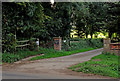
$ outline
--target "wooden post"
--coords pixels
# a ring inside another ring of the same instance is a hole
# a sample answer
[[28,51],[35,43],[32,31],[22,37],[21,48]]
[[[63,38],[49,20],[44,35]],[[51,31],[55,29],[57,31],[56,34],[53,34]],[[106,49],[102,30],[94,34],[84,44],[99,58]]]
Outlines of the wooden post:
[[37,51],[39,51],[39,41],[38,37],[36,42],[37,46]]
[[15,41],[14,42],[15,46],[15,50],[14,50],[16,54],[16,29],[15,31]]

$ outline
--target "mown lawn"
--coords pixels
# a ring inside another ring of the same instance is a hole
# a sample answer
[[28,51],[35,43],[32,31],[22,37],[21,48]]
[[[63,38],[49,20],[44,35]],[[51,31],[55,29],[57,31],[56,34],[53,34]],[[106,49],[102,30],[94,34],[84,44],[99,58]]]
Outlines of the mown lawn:
[[87,51],[94,50],[96,48],[86,48],[77,50],[67,51],[61,50],[63,51],[57,51],[53,49],[40,48],[40,52],[44,54],[43,56],[37,56],[30,59],[31,60],[36,60],[40,59],[51,58],[58,57],[65,56],[73,54]]
[[115,55],[112,55],[108,54],[110,55],[102,54],[94,57],[90,60],[86,62],[81,63],[76,65],[74,65],[71,67],[68,68],[71,69],[74,71],[79,72],[90,73],[97,74],[105,76],[113,77],[118,78],[120,73],[119,71],[120,69],[118,66],[119,62],[118,64],[118,59],[119,57]]

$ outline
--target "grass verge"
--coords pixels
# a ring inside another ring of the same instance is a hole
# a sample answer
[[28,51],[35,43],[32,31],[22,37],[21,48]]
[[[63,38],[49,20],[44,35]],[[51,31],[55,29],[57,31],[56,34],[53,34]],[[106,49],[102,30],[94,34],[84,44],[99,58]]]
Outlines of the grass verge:
[[67,51],[61,50],[63,51],[57,51],[51,48],[52,49],[42,48],[40,46],[40,51],[39,52],[35,51],[25,50],[27,51],[18,51],[16,54],[12,53],[3,53],[2,56],[2,62],[7,63],[13,63],[22,59],[26,58],[30,56],[36,56],[34,55],[45,54],[41,56],[37,56],[30,59],[31,60],[36,60],[48,58],[52,58],[57,57],[70,55],[76,53],[88,51],[96,49],[94,48],[89,48],[78,50],[71,51]]
[[20,60],[26,58],[30,56],[38,55],[42,53],[36,51],[32,51],[26,50],[28,51],[18,51],[17,54],[11,53],[3,53],[2,56],[2,62],[7,63],[12,63]]
[[68,68],[74,70],[72,71],[81,72],[88,73],[99,74],[100,75],[112,77],[119,78],[119,74],[120,74],[119,70],[120,68],[118,66],[118,60],[119,56],[113,55],[109,54],[111,55],[102,54],[94,57],[90,60],[86,62],[81,63],[76,65],[74,65],[71,67]]
[[42,53],[46,54],[42,56],[37,56],[30,59],[31,60],[36,60],[48,58],[52,58],[56,57],[65,56],[73,54],[87,51],[94,50],[96,48],[88,48],[76,50],[71,51],[67,51],[61,50],[63,51],[57,51],[53,49],[40,48],[41,53]]

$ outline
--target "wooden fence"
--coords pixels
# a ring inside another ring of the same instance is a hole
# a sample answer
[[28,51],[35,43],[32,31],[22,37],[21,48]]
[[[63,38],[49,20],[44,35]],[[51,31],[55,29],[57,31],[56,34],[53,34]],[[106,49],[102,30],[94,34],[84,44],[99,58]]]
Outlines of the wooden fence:
[[[16,48],[21,48],[21,49],[25,47],[27,47],[31,45],[30,42],[30,40],[24,40],[20,41],[16,41],[17,46],[16,44],[15,49],[16,51]],[[36,44],[36,40],[35,39],[37,38],[34,38],[33,40]],[[38,45],[37,44],[37,46],[38,46]]]
[[[15,43],[20,43],[18,46],[17,44],[16,48],[19,47],[23,47],[31,45],[29,44],[29,40],[24,40],[22,41],[18,41]],[[26,43],[24,44],[20,44],[23,43]]]

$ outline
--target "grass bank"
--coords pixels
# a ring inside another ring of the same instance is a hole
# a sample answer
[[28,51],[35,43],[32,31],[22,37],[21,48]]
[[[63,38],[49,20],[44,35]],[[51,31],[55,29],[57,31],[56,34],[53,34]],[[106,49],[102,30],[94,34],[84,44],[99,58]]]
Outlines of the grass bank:
[[115,55],[107,54],[102,54],[94,57],[90,60],[89,61],[78,64],[68,68],[71,69],[74,71],[79,72],[90,73],[97,74],[105,76],[113,77],[118,78],[120,73],[119,72],[120,67],[119,69],[118,65],[118,59],[119,57]]
[[[75,41],[74,43],[74,39],[72,39],[69,47],[67,42],[66,44],[64,43],[62,43],[62,47],[64,47],[62,51],[57,51],[53,49],[40,48],[41,53],[45,54],[46,55],[34,57],[29,60],[36,60],[48,58],[52,58],[56,57],[65,56],[77,53],[88,51],[100,48],[104,47],[103,46],[103,40],[101,39],[80,39],[76,41],[78,42]],[[67,51],[66,49],[67,47]]]
[[61,50],[63,51],[57,51],[51,48],[52,49],[43,48],[41,46],[39,52],[35,51],[25,50],[27,51],[18,51],[17,54],[10,53],[6,53],[2,54],[2,62],[8,63],[12,63],[20,60],[28,57],[37,55],[41,54],[45,54],[42,56],[37,56],[29,60],[35,60],[48,58],[52,58],[56,57],[65,56],[77,53],[82,52],[93,50],[96,48],[89,48],[77,50],[71,51],[67,51]]
[[27,51],[23,50],[25,51],[18,51],[17,54],[11,53],[3,53],[2,56],[2,62],[8,63],[12,63],[20,60],[26,58],[30,56],[38,55],[42,53],[36,51],[32,51],[26,50]]
[[63,51],[65,50],[61,51],[57,51],[53,49],[40,48],[41,53],[46,54],[42,56],[37,56],[30,59],[31,60],[35,60],[49,58],[53,58],[58,57],[65,56],[73,54],[87,51],[94,50],[96,48],[89,48],[76,50],[70,51]]
[[[57,51],[52,48],[44,48],[40,47],[39,52],[35,51],[30,51],[30,49],[19,50],[19,48],[16,54],[12,53],[8,53],[8,52],[2,54],[2,62],[12,63],[20,60],[30,56],[35,56],[35,55],[44,54],[43,56],[37,56],[36,57],[29,59],[32,60],[36,60],[48,58],[53,58],[58,57],[65,56],[77,53],[88,51],[93,50],[98,48],[102,48],[103,47],[103,43],[102,39],[78,39],[80,40],[76,42],[76,41],[74,42],[73,40],[70,44],[70,45],[69,47],[68,42],[64,43],[62,43],[62,49],[61,51]],[[33,48],[35,48],[34,46]]]

